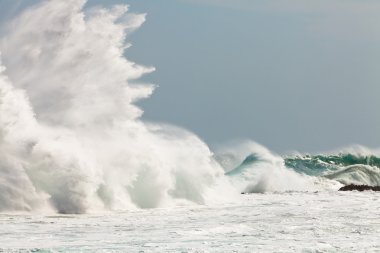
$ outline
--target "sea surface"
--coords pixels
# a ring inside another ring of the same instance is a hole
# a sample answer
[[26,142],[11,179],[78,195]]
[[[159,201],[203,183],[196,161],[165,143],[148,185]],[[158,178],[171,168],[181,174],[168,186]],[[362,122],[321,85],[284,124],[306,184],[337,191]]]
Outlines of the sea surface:
[[72,215],[0,214],[0,252],[380,252],[380,194],[375,192],[316,192],[312,193],[288,192],[286,193],[274,193],[242,195],[238,203],[231,203],[223,205],[167,208],[163,208],[102,214]]

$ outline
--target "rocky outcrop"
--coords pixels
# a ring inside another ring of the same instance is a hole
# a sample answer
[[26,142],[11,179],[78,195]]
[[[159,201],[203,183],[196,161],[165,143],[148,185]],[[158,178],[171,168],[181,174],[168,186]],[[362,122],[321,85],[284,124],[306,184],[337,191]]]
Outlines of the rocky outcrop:
[[380,191],[380,186],[374,186],[362,185],[358,185],[350,184],[352,185],[347,185],[343,187],[340,188],[339,191],[351,191],[355,190],[360,191],[366,191],[370,190],[375,191]]

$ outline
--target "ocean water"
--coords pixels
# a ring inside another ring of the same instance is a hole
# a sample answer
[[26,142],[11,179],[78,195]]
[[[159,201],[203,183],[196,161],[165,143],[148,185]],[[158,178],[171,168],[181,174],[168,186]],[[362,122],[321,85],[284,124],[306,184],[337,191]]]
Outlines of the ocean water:
[[51,0],[39,2],[0,26],[0,252],[254,252],[292,252],[296,251],[315,252],[379,252],[379,194],[374,192],[338,192],[339,187],[350,184],[380,185],[380,151],[358,146],[317,154],[296,153],[281,156],[250,140],[212,149],[193,133],[172,125],[145,121],[141,117],[143,112],[135,103],[141,99],[147,99],[153,92],[156,86],[139,83],[138,78],[155,69],[128,61],[128,35],[143,24],[146,15],[127,12],[129,7],[121,4],[110,8],[96,7],[88,9],[85,0]]
[[219,205],[184,207],[152,209],[104,214],[82,215],[42,215],[38,214],[18,215],[0,215],[0,243],[2,252],[380,252],[379,236],[380,232],[379,212],[380,208],[380,195],[373,192],[321,192],[311,193],[289,192],[287,193],[274,193],[242,195],[238,203]]

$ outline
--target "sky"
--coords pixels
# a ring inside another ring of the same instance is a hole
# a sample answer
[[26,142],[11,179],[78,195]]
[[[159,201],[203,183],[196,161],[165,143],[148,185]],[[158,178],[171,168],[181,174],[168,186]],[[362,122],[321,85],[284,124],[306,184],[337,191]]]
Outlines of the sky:
[[[354,144],[359,144],[375,148],[380,147],[380,14],[380,2],[376,0],[265,0],[103,0],[90,0],[88,5],[108,5],[119,3],[129,4],[132,12],[147,13],[147,22],[129,37],[132,47],[126,51],[126,57],[142,65],[155,66],[156,71],[144,77],[141,82],[152,83],[158,86],[152,97],[139,103],[144,110],[143,120],[165,122],[181,126],[195,133],[212,147],[237,139],[250,139],[258,142],[277,152],[293,151],[312,152],[327,151]],[[9,19],[26,6],[38,0],[0,0],[0,22]]]

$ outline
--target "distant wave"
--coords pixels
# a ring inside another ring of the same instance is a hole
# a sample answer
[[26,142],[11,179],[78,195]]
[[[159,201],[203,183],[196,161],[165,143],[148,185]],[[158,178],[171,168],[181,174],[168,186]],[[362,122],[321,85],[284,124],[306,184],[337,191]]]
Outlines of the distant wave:
[[[272,158],[268,159],[268,153],[264,156],[260,153],[251,153],[237,166],[233,169],[226,172],[227,176],[243,181],[250,186],[240,188],[244,192],[261,192],[270,191],[325,189],[336,189],[337,183],[346,185],[353,184],[376,186],[380,186],[380,157],[374,154],[343,153],[326,155],[303,155],[287,156],[283,157],[272,155]],[[230,153],[224,155],[232,160],[233,155]],[[223,160],[220,156],[217,160]],[[266,184],[262,181],[264,177]]]
[[311,175],[319,175],[328,171],[333,171],[341,169],[348,166],[355,165],[368,165],[368,166],[380,168],[380,157],[373,155],[366,154],[364,155],[358,154],[342,153],[335,155],[311,155],[288,157],[284,158],[286,167],[293,169],[298,172],[300,172]]
[[346,185],[353,184],[359,185],[380,186],[380,168],[367,165],[352,165],[331,173],[325,175],[325,177],[339,182]]
[[290,169],[285,166],[283,158],[274,154],[266,148],[252,142],[247,142],[231,148],[229,150],[225,150],[217,156],[217,161],[224,161],[224,158],[235,160],[237,159],[231,157],[241,157],[241,154],[248,154],[243,161],[232,169],[224,166],[226,171],[225,175],[230,178],[234,186],[242,192],[249,193],[279,192],[288,191],[313,191],[319,189],[318,182],[310,176],[302,174]]
[[311,155],[291,157],[285,157],[285,165],[289,168],[291,168],[300,173],[304,173],[310,175],[323,177],[334,180],[346,185],[349,184],[361,184],[373,186],[380,186],[380,157],[374,154],[341,153],[336,155],[317,155],[311,156]]

